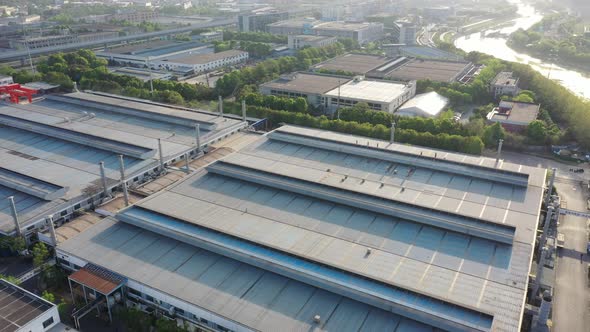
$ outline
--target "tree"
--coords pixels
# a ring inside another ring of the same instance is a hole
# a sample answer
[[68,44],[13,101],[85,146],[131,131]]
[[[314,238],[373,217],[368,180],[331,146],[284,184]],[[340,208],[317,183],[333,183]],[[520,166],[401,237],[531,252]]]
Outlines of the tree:
[[537,144],[544,144],[547,138],[547,130],[546,126],[544,122],[540,120],[533,120],[528,126],[526,131],[527,135],[531,141]]
[[485,128],[484,130],[483,137],[483,141],[486,147],[494,147],[498,144],[498,140],[500,139],[504,139],[504,138],[506,134],[504,129],[501,125],[500,123],[496,122],[496,123],[492,125]]
[[47,291],[43,291],[42,295],[41,297],[47,301],[51,302],[52,303],[56,303],[54,294],[51,293]]
[[32,253],[33,257],[33,263],[34,267],[39,267],[43,266],[49,257],[49,252],[45,244],[41,242],[37,242],[33,247]]

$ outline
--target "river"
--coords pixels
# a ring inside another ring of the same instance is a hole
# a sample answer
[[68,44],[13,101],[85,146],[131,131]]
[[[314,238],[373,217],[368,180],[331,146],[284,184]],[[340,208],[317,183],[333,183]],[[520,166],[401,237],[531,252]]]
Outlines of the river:
[[[504,60],[528,64],[537,71],[546,76],[548,76],[579,96],[590,99],[590,77],[573,70],[566,69],[559,66],[530,56],[522,53],[519,53],[507,46],[507,39],[502,37],[496,38],[482,37],[481,33],[475,33],[470,35],[461,37],[455,40],[455,46],[467,52],[476,51],[489,54]],[[505,34],[509,34],[521,28],[526,30],[543,18],[542,14],[538,12],[531,6],[522,2],[521,0],[506,0],[518,6],[518,18],[510,22],[510,25],[499,29],[486,30],[484,33],[500,32]]]

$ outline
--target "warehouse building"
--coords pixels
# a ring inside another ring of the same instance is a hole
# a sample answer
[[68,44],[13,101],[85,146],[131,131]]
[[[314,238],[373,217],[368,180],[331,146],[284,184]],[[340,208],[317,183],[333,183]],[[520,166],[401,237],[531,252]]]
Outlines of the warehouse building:
[[472,63],[464,61],[456,61],[427,59],[403,57],[398,57],[392,61],[367,73],[367,77],[372,77],[384,79],[390,79],[403,81],[420,80],[429,80],[439,82],[446,82],[450,83],[460,80],[463,76],[467,75],[474,66]]
[[[56,331],[64,331],[66,327],[61,324],[57,306],[54,304],[28,291],[0,278],[0,331],[5,332],[43,332],[51,330]],[[60,330],[59,326],[63,327]]]
[[268,25],[268,31],[273,34],[282,35],[309,35],[330,36],[340,38],[350,38],[356,41],[360,44],[364,44],[381,39],[383,36],[383,23],[354,22],[334,21],[328,22],[305,18],[303,19],[296,19],[276,22]]
[[387,57],[377,55],[352,53],[349,53],[324,61],[312,67],[312,71],[325,71],[333,73],[351,73],[355,75],[365,75],[369,72],[387,64],[395,59]]
[[99,51],[95,53],[97,57],[105,59],[112,65],[140,67],[147,67],[149,63],[176,57],[182,57],[190,55],[213,53],[215,49],[200,42],[185,42],[170,40],[156,40],[143,43],[139,43],[116,47]]
[[206,72],[225,67],[238,64],[247,61],[249,57],[248,52],[237,50],[229,50],[216,53],[212,53],[189,55],[178,57],[174,57],[153,61],[149,64],[153,69],[167,70],[185,74]]
[[299,49],[305,47],[323,47],[331,45],[337,42],[337,37],[324,36],[302,35],[288,35],[288,48],[293,49]]
[[387,112],[392,113],[396,110],[404,103],[409,100],[415,95],[416,89],[416,82],[403,83],[399,82],[370,80],[357,77],[328,92],[323,95],[323,106],[327,109],[333,111],[340,107],[351,107],[358,103],[367,103],[371,110]]
[[[149,197],[94,226],[57,247],[58,264],[73,271],[91,271],[96,267],[121,277],[126,304],[149,312],[154,310],[192,326],[223,331],[520,331],[546,170],[483,157],[477,157],[294,126],[283,126],[236,152],[209,165],[171,187]],[[88,279],[101,278],[89,272]]]
[[367,103],[371,109],[379,111],[392,112],[415,95],[416,86],[415,82],[404,83],[389,81],[367,80],[361,77],[352,78],[340,76],[299,72],[283,76],[260,86],[261,94],[294,98],[299,97],[306,98],[307,102],[315,107],[320,107],[329,112],[333,112],[340,107],[349,107],[361,102]]
[[[129,187],[159,175],[163,165],[177,162],[186,156],[196,156],[198,151],[246,126],[244,121],[224,118],[209,112],[187,111],[151,102],[97,93],[93,94],[76,92],[64,95],[47,95],[44,99],[28,104],[7,104],[0,106],[0,234],[7,235],[22,233],[27,236],[47,227],[50,223],[46,219],[51,215],[55,224],[59,225],[70,218],[75,211],[92,207],[108,198],[113,190],[120,187],[120,154],[125,164],[125,180]],[[198,138],[195,125],[199,125]],[[103,171],[100,166],[101,161],[105,167]]]

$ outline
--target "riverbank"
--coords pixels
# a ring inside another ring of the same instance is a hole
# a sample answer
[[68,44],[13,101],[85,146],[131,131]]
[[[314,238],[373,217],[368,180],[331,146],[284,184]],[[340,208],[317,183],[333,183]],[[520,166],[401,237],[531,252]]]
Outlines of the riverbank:
[[533,57],[537,58],[543,61],[550,61],[561,67],[566,69],[580,72],[583,76],[590,77],[590,62],[580,63],[574,63],[565,59],[559,57],[555,58],[549,57],[546,52],[536,52],[525,46],[519,45],[512,42],[508,39],[507,45],[511,48],[516,51],[527,55]]
[[516,50],[508,46],[508,36],[514,32],[520,29],[526,30],[543,19],[543,15],[530,5],[520,0],[509,0],[518,7],[517,13],[520,17],[511,21],[511,24],[498,29],[489,29],[479,33],[474,33],[468,36],[456,37],[453,43],[455,47],[462,50],[467,53],[474,51],[491,55],[502,60],[519,63],[531,66],[535,71],[546,77],[550,75],[551,79],[583,99],[590,100],[590,77],[578,71],[565,68],[555,63],[547,62]]

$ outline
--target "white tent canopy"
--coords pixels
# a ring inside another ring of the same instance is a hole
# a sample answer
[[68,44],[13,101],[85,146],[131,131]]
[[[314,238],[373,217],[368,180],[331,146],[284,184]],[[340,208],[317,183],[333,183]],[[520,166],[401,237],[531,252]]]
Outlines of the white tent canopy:
[[426,93],[417,95],[402,105],[395,114],[402,116],[412,116],[431,117],[435,117],[439,115],[441,111],[443,111],[450,101],[445,97],[433,91]]

